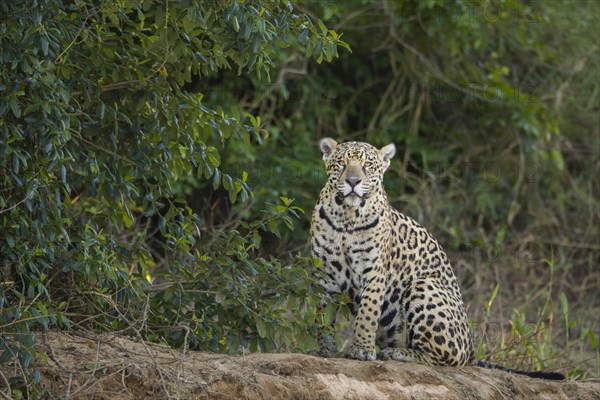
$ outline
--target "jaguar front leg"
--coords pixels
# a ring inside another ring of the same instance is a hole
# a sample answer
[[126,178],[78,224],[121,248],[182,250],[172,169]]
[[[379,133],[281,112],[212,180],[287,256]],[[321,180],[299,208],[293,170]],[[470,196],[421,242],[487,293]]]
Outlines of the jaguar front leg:
[[373,275],[365,280],[365,285],[360,300],[354,324],[354,336],[351,344],[346,353],[347,358],[356,359],[366,361],[372,361],[376,359],[376,334],[382,306],[385,283],[383,278]]

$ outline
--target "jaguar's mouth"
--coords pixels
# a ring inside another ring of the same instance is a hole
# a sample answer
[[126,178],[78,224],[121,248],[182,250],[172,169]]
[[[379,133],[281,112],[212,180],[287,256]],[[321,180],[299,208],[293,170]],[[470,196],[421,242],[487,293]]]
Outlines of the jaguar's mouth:
[[353,190],[350,191],[346,193],[342,192],[344,191],[338,192],[338,197],[342,199],[347,198],[356,198],[356,197],[360,198],[364,197],[362,195]]
[[337,193],[335,197],[335,202],[339,205],[345,204],[347,205],[354,206],[360,203],[360,202],[364,201],[364,196],[361,195],[353,191],[347,193],[339,192]]

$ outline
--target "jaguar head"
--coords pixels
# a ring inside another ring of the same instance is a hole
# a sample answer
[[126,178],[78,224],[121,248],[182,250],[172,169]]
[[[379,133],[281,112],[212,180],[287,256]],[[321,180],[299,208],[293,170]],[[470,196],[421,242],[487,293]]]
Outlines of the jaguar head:
[[357,203],[366,198],[377,189],[382,188],[383,175],[396,151],[394,144],[390,144],[379,149],[367,143],[361,142],[348,142],[339,144],[331,138],[325,138],[320,141],[320,147],[327,170],[328,180],[328,185],[332,185],[336,191],[336,197],[352,203]]

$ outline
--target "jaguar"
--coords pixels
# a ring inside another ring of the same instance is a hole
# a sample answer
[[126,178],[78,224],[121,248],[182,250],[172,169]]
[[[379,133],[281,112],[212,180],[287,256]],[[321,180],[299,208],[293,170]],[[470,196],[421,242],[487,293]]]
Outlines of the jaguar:
[[[329,297],[346,292],[351,300],[351,310],[354,317],[354,333],[345,355],[349,358],[368,361],[378,358],[435,365],[460,366],[474,364],[474,351],[473,338],[459,285],[446,253],[438,242],[421,224],[396,210],[389,204],[383,183],[383,176],[396,152],[395,144],[389,144],[379,149],[365,142],[338,143],[329,137],[320,140],[320,148],[327,172],[327,181],[319,196],[312,215],[310,234],[310,249],[322,272],[320,283]],[[327,356],[336,351],[321,332],[318,339],[321,354]],[[478,365],[490,368],[504,368],[481,361]],[[563,375],[550,373],[548,379],[564,379]],[[529,376],[544,377],[535,372],[528,372]],[[522,373],[526,372],[505,369],[511,372]]]

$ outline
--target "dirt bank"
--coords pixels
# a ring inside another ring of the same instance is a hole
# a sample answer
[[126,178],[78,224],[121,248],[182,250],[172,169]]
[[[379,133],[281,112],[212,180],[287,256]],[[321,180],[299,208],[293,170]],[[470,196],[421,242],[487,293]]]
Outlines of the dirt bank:
[[[364,362],[342,359],[327,359],[299,354],[253,354],[245,356],[229,356],[196,352],[182,353],[164,346],[108,335],[92,338],[52,331],[45,337],[39,337],[43,348],[50,357],[39,366],[43,384],[51,395],[81,399],[230,399],[316,400],[341,399],[347,400],[454,399],[527,399],[575,399],[590,400],[600,398],[600,382],[553,382],[519,376],[500,371],[469,367],[457,368],[428,366],[387,361]],[[14,369],[4,367],[0,370],[9,379]],[[0,388],[6,393],[6,382],[0,381]]]

